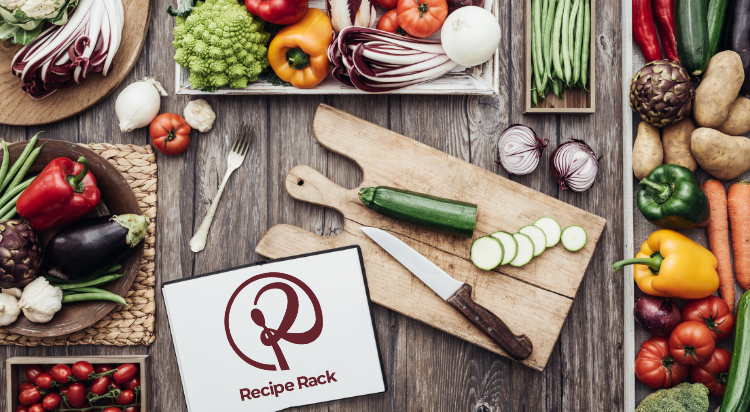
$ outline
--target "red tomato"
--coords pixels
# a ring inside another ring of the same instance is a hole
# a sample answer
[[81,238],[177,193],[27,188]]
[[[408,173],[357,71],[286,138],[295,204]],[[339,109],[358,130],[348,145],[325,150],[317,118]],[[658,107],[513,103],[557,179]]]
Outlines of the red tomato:
[[690,376],[693,381],[697,383],[701,383],[707,387],[711,395],[719,396],[723,396],[725,392],[729,369],[731,361],[731,354],[726,350],[722,348],[716,348],[714,352],[708,360],[699,366],[695,366],[691,368]]
[[62,396],[62,394],[67,394],[68,389],[70,385],[71,384],[66,384],[61,386],[59,392]]
[[134,379],[129,382],[125,383],[122,387],[122,389],[129,390],[133,391],[136,387],[140,387],[141,383],[140,377],[138,376],[137,375]]
[[669,341],[667,337],[652,337],[642,344],[635,361],[635,372],[638,379],[651,389],[666,389],[676,385],[685,380],[689,374],[690,368],[675,361],[670,352]]
[[140,412],[140,411],[139,407],[133,406],[129,407],[128,407],[123,411],[126,412]]
[[152,122],[149,129],[152,143],[157,150],[166,155],[177,155],[182,153],[186,150],[190,143],[190,136],[191,128],[181,116],[171,113],[163,113],[155,118]]
[[22,404],[27,405],[32,405],[38,402],[42,397],[40,392],[37,387],[33,387],[27,389],[23,391],[19,394],[19,400]]
[[41,403],[37,403],[32,405],[28,408],[28,411],[30,412],[46,412],[45,409]]
[[105,411],[102,412],[121,412],[123,411],[119,408],[115,407],[109,407],[103,410]]
[[37,365],[28,365],[25,372],[28,381],[33,382],[38,375],[44,372],[43,368],[41,366]]
[[33,383],[29,382],[24,382],[20,384],[19,383],[18,391],[19,393],[29,388],[34,386]]
[[51,393],[44,398],[42,404],[45,409],[50,411],[56,409],[60,406],[62,400],[61,396],[55,393]]
[[398,0],[376,0],[377,4],[379,5],[386,10],[391,10],[396,8],[398,4]]
[[84,384],[80,382],[76,382],[71,384],[68,388],[67,395],[68,401],[71,406],[75,408],[81,408],[86,402],[86,398],[87,392],[86,388]]
[[50,374],[55,381],[59,383],[67,383],[68,379],[72,372],[71,368],[67,365],[63,364],[59,364],[54,366],[51,370]]
[[398,17],[397,20],[399,25],[410,35],[420,38],[426,38],[438,31],[443,24],[448,14],[447,0],[425,0],[421,3],[420,0],[399,0],[397,10]]
[[89,376],[94,372],[94,368],[89,362],[83,361],[79,361],[74,364],[72,368],[72,372],[75,377],[80,380],[89,380]]
[[133,391],[129,390],[123,390],[121,393],[120,397],[116,398],[115,402],[119,405],[127,405],[133,403],[135,396]]
[[15,411],[16,412],[27,412],[29,411],[29,407],[26,405],[21,404],[19,405],[18,405]]
[[116,372],[113,375],[114,381],[119,384],[123,384],[129,382],[134,379],[137,373],[137,366],[134,364],[123,364],[118,367]]
[[688,301],[681,310],[683,321],[695,321],[703,323],[711,330],[715,342],[729,336],[734,328],[735,318],[729,309],[728,305],[721,299],[715,296],[710,296],[705,298],[692,300]]
[[108,392],[108,388],[110,383],[110,376],[103,376],[96,379],[91,383],[90,388],[91,392],[99,396],[100,396]]
[[110,364],[97,364],[99,365],[94,365],[94,372],[97,374],[101,374],[112,370],[115,368]]
[[44,390],[48,390],[52,388],[54,380],[50,374],[45,372],[38,375],[34,382],[35,385]]
[[47,365],[46,365],[44,369],[44,372],[49,373],[50,373],[52,369],[55,366],[51,364]]
[[406,31],[398,25],[397,16],[397,10],[393,9],[386,12],[380,19],[377,24],[376,29],[384,31],[401,35],[407,35]]
[[680,323],[672,332],[669,339],[670,350],[672,355],[676,360],[684,365],[700,365],[709,359],[715,348],[715,344],[712,333],[703,323],[692,321]]

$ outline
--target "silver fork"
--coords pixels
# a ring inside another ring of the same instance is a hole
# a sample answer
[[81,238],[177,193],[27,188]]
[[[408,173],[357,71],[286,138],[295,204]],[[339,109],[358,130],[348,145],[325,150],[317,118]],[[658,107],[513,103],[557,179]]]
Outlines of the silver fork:
[[249,150],[253,132],[254,132],[254,126],[252,129],[243,122],[227,159],[227,171],[212,202],[208,211],[198,230],[190,241],[189,244],[193,252],[199,252],[203,250],[206,244],[208,233],[220,199],[226,184],[232,173],[241,166]]

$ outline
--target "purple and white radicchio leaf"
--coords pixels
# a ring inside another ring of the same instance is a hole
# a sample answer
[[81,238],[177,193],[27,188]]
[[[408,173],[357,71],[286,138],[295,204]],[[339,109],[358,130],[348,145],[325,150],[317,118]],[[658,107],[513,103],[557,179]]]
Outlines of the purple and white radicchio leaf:
[[369,28],[374,27],[377,21],[376,10],[376,4],[374,0],[326,0],[326,6],[334,31],[339,32],[348,27],[362,27]]

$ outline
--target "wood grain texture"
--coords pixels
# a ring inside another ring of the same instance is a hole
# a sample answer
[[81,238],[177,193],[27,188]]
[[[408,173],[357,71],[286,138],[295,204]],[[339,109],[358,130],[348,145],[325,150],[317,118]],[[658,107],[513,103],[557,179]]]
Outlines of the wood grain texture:
[[134,66],[141,52],[148,30],[152,0],[122,0],[125,11],[125,20],[120,47],[113,61],[111,71],[106,77],[98,73],[94,74],[83,83],[64,88],[41,100],[34,100],[21,90],[22,81],[6,68],[10,67],[13,58],[21,46],[11,44],[9,40],[0,43],[0,82],[0,93],[9,109],[0,111],[0,123],[16,125],[38,125],[52,123],[75,115],[97,104],[116,89]]
[[[609,99],[616,110],[597,107],[597,113],[581,118],[595,125],[586,129],[587,136],[572,135],[560,125],[568,117],[557,115],[524,115],[523,83],[524,79],[523,0],[511,0],[499,5],[501,28],[499,94],[495,96],[278,96],[228,97],[204,95],[219,115],[212,131],[202,134],[193,131],[190,149],[176,158],[157,154],[159,167],[158,216],[156,267],[157,293],[163,281],[204,274],[209,266],[222,267],[264,259],[253,252],[254,243],[273,225],[283,223],[302,227],[324,237],[342,232],[345,218],[336,210],[297,201],[286,194],[284,181],[289,170],[298,163],[310,166],[347,190],[359,186],[363,173],[353,162],[320,146],[312,135],[312,119],[318,103],[326,103],[548,195],[562,199],[608,219],[607,229],[622,220],[622,172],[614,164],[622,162],[622,141],[609,133],[620,133],[619,119],[623,112],[619,78],[607,84],[597,81],[596,104]],[[474,412],[623,410],[622,277],[611,272],[609,256],[621,257],[624,248],[617,228],[605,231],[556,345],[542,373],[376,304],[373,310],[389,388],[387,393],[291,409],[290,412],[409,411],[463,411]],[[153,0],[150,29],[143,50],[131,73],[111,95],[78,116],[42,127],[13,127],[0,125],[0,136],[10,141],[22,141],[45,129],[45,138],[87,143],[98,142],[148,144],[147,129],[121,134],[114,116],[114,104],[118,91],[145,75],[156,75],[171,94],[175,92],[174,52],[171,47],[173,20],[162,11],[175,0]],[[156,340],[150,347],[71,346],[67,347],[0,347],[0,359],[16,356],[73,356],[150,354],[149,407],[159,411],[182,412],[187,411],[161,295],[157,294]],[[192,254],[187,244],[218,186],[206,169],[212,157],[218,174],[223,173],[226,140],[248,116],[262,131],[251,150],[255,164],[246,161],[230,181],[250,203],[231,202],[227,191],[218,212],[227,220],[236,212],[253,223],[223,224],[209,243],[211,257]],[[549,175],[548,158],[555,146],[566,139],[583,137],[599,143],[595,149],[605,154],[597,183],[610,189],[581,194],[563,195]],[[512,123],[524,123],[551,141],[550,148],[542,153],[539,169],[527,176],[509,176],[495,161],[495,140],[501,131]],[[608,59],[606,66],[597,62],[597,75],[620,64],[620,4],[597,1],[596,34],[597,60]],[[192,96],[171,95],[162,99],[161,112],[181,113]],[[7,410],[4,388],[0,388],[0,410]],[[0,111],[11,110],[11,105],[0,99]],[[0,362],[0,376],[4,376],[4,362]]]

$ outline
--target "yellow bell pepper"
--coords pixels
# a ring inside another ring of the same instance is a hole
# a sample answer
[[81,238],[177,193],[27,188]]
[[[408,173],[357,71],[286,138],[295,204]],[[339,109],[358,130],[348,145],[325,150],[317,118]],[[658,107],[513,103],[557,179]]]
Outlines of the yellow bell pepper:
[[311,88],[320,83],[328,74],[330,69],[327,53],[328,48],[332,42],[333,29],[329,18],[323,11],[310,7],[301,20],[280,30],[271,42],[268,49],[268,61],[279,78],[290,83],[297,88]]
[[634,259],[628,259],[615,263],[613,270],[618,271],[627,265],[634,264],[634,278],[639,287],[644,293],[654,296],[688,299],[697,299],[706,297],[714,293],[719,288],[719,278],[716,271],[717,265],[717,259],[710,251],[681,234],[671,230],[658,230],[651,234]]

